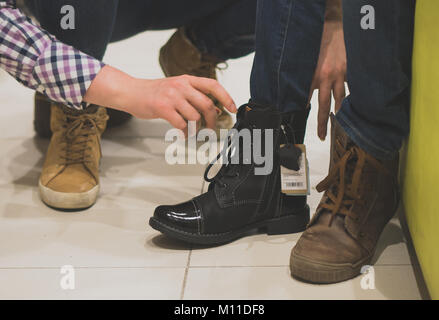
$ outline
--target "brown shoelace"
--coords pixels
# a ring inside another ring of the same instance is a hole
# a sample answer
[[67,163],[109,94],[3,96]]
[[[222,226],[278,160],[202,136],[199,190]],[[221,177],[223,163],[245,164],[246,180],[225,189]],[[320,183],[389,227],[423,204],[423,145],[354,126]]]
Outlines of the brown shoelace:
[[[87,145],[91,141],[90,137],[97,134],[99,130],[98,127],[104,121],[108,120],[108,116],[104,117],[100,117],[95,114],[82,114],[78,116],[70,115],[66,115],[66,122],[69,125],[65,125],[65,141],[66,145],[64,149],[66,155],[61,157],[65,160],[65,165],[79,164],[89,162],[91,161],[90,157],[91,155],[87,152],[92,148]],[[101,150],[99,150],[100,154]]]
[[[352,214],[352,208],[357,204],[365,204],[359,191],[359,187],[366,162],[384,174],[389,174],[388,170],[377,160],[356,146],[354,146],[345,151],[345,152],[334,165],[325,179],[317,185],[316,189],[319,193],[325,191],[328,198],[327,202],[320,205],[320,207],[329,210],[331,214],[331,218],[329,224],[330,227],[334,219],[337,214],[347,216],[356,219]],[[348,179],[348,165],[353,167],[352,180],[350,184],[346,183]],[[337,141],[336,151],[338,156],[338,150],[343,149],[339,141]],[[338,181],[338,186],[335,194],[334,186]]]

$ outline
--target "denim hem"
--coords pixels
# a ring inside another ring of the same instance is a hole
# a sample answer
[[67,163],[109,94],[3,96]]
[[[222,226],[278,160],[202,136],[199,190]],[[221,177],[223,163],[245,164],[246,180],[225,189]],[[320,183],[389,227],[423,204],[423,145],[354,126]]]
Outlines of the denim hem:
[[336,114],[335,118],[351,139],[351,140],[361,148],[374,157],[381,160],[390,160],[394,158],[398,151],[392,151],[386,150],[378,146],[362,135],[360,129],[354,126],[346,117],[341,110],[341,111]]
[[197,34],[197,30],[193,29],[187,28],[187,35],[190,40],[197,49],[203,54],[208,54],[222,61],[226,61],[232,59],[237,59],[249,55],[255,51],[255,47],[254,43],[255,41],[254,34],[246,35],[236,36],[227,40],[223,40],[220,45],[217,43],[214,45],[211,40],[207,41]]

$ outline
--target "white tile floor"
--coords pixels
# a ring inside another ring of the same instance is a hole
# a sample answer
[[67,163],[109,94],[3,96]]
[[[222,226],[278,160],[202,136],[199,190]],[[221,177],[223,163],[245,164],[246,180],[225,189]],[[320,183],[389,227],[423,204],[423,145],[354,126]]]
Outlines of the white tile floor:
[[[92,209],[78,213],[62,213],[51,210],[40,202],[36,187],[44,155],[48,142],[34,137],[32,122],[33,117],[32,92],[17,84],[5,74],[0,73],[0,94],[3,114],[0,118],[1,137],[0,142],[0,299],[22,298],[59,299],[91,298],[210,299],[220,298],[251,299],[420,299],[421,295],[403,234],[398,219],[394,219],[386,229],[380,243],[375,270],[375,289],[365,291],[361,285],[362,277],[338,285],[320,286],[304,284],[290,278],[288,267],[290,251],[299,235],[269,237],[262,235],[255,235],[222,247],[206,249],[196,248],[189,250],[183,245],[165,238],[149,228],[147,222],[156,205],[180,202],[199,194],[202,188],[203,166],[168,166],[164,161],[164,134],[169,126],[161,121],[133,121],[128,125],[107,132],[103,142],[102,191],[99,201]],[[108,51],[106,61],[136,76],[154,78],[162,76],[157,61],[158,50],[171,33],[167,32],[151,32],[111,46]],[[230,69],[221,75],[221,81],[240,104],[249,98],[249,74],[253,57],[248,57],[230,63]],[[326,174],[329,142],[321,143],[316,136],[315,111],[311,116],[307,141],[313,187]],[[60,268],[68,264],[75,268],[76,290],[62,290]],[[310,204],[313,210],[319,201],[319,196],[313,188]]]

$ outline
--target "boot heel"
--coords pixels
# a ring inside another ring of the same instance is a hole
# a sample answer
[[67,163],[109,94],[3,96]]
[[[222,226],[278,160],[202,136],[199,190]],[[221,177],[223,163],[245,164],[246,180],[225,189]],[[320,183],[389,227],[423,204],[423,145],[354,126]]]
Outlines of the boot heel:
[[308,205],[299,213],[287,215],[287,216],[277,218],[269,221],[266,226],[266,233],[269,235],[276,235],[296,233],[301,232],[305,230],[310,220],[310,209]]

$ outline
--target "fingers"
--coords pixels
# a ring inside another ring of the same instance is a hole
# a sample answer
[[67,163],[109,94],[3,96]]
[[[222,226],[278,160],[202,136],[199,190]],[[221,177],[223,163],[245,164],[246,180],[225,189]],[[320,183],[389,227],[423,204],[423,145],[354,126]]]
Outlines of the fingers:
[[201,118],[201,116],[199,112],[190,104],[186,101],[181,101],[183,102],[179,102],[176,108],[178,112],[187,121],[193,121],[198,122]]
[[339,111],[342,105],[342,103],[346,95],[345,85],[343,80],[337,81],[332,83],[330,82],[321,83],[321,86],[319,90],[319,101],[318,124],[318,136],[322,141],[326,139],[327,133],[327,128],[329,119],[329,115],[331,111],[331,99],[333,94],[335,102],[335,112]]
[[162,118],[169,122],[172,126],[176,128],[186,132],[187,127],[187,123],[185,119],[177,112],[176,111],[172,111],[172,112],[165,113],[160,117]]
[[340,110],[343,101],[346,96],[345,85],[343,79],[342,81],[338,81],[334,84],[333,93],[335,101],[335,111],[336,113]]
[[233,113],[237,113],[237,107],[233,100],[226,90],[215,80],[206,78],[200,78],[196,77],[188,76],[189,81],[192,86],[203,93],[207,95],[211,95],[218,100],[220,104],[221,104],[228,110]]
[[205,120],[207,128],[213,129],[216,127],[217,111],[215,106],[212,100],[202,93],[195,89],[190,86],[186,92],[185,91],[185,96],[187,100],[197,113],[202,114]]
[[318,123],[318,135],[321,140],[325,140],[327,133],[327,125],[328,123],[331,104],[331,86],[325,85],[320,88],[319,93],[319,100]]

